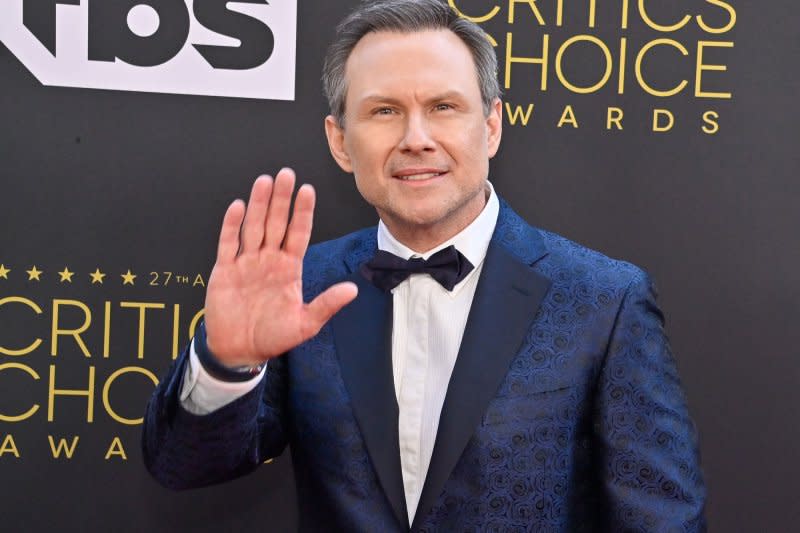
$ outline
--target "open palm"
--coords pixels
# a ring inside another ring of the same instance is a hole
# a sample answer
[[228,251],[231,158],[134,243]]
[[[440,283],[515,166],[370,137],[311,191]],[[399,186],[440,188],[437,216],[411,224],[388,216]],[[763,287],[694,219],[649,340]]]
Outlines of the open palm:
[[247,207],[241,200],[233,201],[225,214],[220,235],[217,258],[208,283],[205,306],[205,320],[209,349],[220,362],[228,366],[255,365],[286,352],[314,335],[340,309],[356,297],[357,289],[353,283],[340,283],[329,288],[309,303],[303,302],[302,285],[302,263],[310,238],[315,200],[314,188],[305,184],[298,190],[290,223],[289,212],[296,177],[291,169],[282,169],[274,180],[268,176],[260,176],[254,183]]

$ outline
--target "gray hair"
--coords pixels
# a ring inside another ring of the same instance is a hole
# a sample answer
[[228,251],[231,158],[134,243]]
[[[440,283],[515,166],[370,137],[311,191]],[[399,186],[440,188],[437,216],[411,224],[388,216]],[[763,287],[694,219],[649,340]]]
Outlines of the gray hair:
[[384,31],[411,33],[426,30],[448,29],[457,35],[469,49],[474,60],[484,111],[487,116],[495,99],[502,95],[497,76],[497,59],[493,48],[482,29],[476,24],[460,16],[444,2],[439,0],[366,0],[338,25],[336,38],[329,48],[325,59],[322,78],[323,92],[328,101],[330,110],[340,127],[344,127],[345,105],[347,86],[345,75],[346,62],[357,43],[368,33]]

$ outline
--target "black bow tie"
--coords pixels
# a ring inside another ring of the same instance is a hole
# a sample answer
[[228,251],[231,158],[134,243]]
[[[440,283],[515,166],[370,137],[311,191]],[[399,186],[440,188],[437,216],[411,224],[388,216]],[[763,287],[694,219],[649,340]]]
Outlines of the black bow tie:
[[370,281],[377,287],[388,292],[405,280],[412,274],[427,273],[449,291],[452,291],[453,287],[465,278],[475,267],[452,245],[431,255],[427,260],[420,258],[413,258],[406,260],[382,250],[378,250],[373,258],[362,265],[360,270],[366,279]]

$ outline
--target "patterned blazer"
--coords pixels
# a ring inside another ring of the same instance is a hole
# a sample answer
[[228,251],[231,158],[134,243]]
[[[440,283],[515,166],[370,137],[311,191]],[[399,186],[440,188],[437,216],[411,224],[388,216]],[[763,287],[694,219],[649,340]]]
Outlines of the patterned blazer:
[[705,490],[699,466],[696,434],[663,329],[663,318],[654,301],[654,290],[646,275],[632,264],[613,260],[556,235],[530,227],[502,201],[499,217],[486,257],[443,408],[431,462],[413,525],[407,521],[398,444],[398,409],[394,392],[391,358],[391,296],[373,287],[360,276],[358,267],[376,251],[375,227],[309,248],[304,265],[304,290],[307,301],[335,282],[351,280],[359,284],[359,297],[334,317],[316,336],[269,364],[265,380],[250,393],[206,416],[194,416],[181,407],[177,396],[188,357],[184,352],[155,391],[146,413],[143,442],[146,467],[164,486],[179,489],[218,483],[249,472],[290,445],[297,487],[300,531],[394,532],[407,531],[534,531],[538,532],[625,531],[704,531]]

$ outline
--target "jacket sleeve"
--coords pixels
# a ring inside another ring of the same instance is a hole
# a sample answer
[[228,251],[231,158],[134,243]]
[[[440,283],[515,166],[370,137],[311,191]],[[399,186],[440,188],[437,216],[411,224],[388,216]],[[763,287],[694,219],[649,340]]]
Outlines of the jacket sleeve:
[[144,462],[149,472],[165,487],[176,489],[196,488],[229,480],[250,472],[268,459],[281,454],[287,444],[286,415],[286,355],[271,360],[261,383],[242,397],[206,415],[194,415],[182,407],[179,397],[180,389],[189,359],[188,348],[173,364],[152,395],[145,412],[142,440]]
[[704,514],[705,488],[700,467],[696,430],[689,416],[686,400],[663,327],[665,319],[655,302],[655,290],[647,275],[640,271],[624,295],[609,342],[598,385],[594,429],[601,445],[602,474],[608,506],[607,510],[608,530],[616,532],[638,531],[645,532],[697,532],[706,530]]

